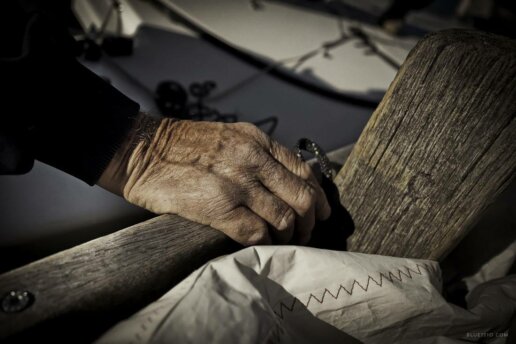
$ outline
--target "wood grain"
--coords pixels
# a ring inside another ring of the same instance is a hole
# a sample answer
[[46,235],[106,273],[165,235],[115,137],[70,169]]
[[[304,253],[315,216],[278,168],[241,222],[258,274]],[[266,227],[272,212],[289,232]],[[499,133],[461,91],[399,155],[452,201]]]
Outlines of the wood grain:
[[367,124],[348,159],[335,180],[341,194],[341,201],[351,214],[355,224],[355,232],[348,240],[349,250],[387,255],[419,258],[442,259],[465,235],[481,214],[482,210],[507,186],[516,169],[516,41],[476,31],[450,30],[431,35],[418,43],[409,55],[379,106]]
[[74,338],[74,342],[83,340],[88,341],[95,338],[104,327],[112,325],[118,318],[126,316],[160,296],[196,268],[210,259],[241,248],[215,229],[171,215],[164,215],[61,252],[7,273],[0,276],[0,295],[10,290],[27,290],[34,294],[35,302],[27,309],[18,313],[0,313],[0,339],[30,328],[30,338],[33,339],[39,335],[38,328],[32,329],[34,325],[43,324],[44,328],[40,328],[46,336],[66,338],[73,327],[77,326],[81,334],[80,338]]

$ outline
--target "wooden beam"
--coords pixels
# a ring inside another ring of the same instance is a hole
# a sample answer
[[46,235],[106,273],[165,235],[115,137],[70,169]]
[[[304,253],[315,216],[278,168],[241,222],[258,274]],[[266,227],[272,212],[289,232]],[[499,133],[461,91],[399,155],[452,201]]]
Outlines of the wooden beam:
[[90,342],[107,327],[156,299],[198,267],[211,259],[241,248],[217,230],[171,215],[164,215],[58,253],[15,270],[0,275],[0,297],[12,290],[28,291],[35,296],[33,304],[25,310],[15,313],[0,312],[0,338],[4,338],[31,328],[23,335],[36,340],[40,335],[50,338],[65,338],[76,331],[80,331],[80,338],[74,337],[73,341]]
[[348,209],[355,223],[355,232],[348,240],[348,250],[405,257],[441,259],[462,239],[481,214],[482,210],[507,186],[516,169],[516,41],[489,34],[463,30],[448,30],[431,35],[419,42],[406,59],[379,106],[367,124],[348,159],[335,180],[341,194],[341,202]]

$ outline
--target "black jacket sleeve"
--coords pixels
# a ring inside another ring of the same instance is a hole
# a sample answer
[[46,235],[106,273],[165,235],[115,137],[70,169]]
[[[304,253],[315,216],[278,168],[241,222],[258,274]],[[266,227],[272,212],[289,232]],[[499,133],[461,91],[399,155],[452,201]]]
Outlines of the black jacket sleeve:
[[0,5],[0,81],[1,85],[0,128],[0,174],[20,174],[31,170],[35,158],[77,177],[90,184],[95,184],[128,132],[139,110],[139,106],[75,60],[75,43],[69,35],[57,16],[37,2],[31,1],[26,2],[2,1]]

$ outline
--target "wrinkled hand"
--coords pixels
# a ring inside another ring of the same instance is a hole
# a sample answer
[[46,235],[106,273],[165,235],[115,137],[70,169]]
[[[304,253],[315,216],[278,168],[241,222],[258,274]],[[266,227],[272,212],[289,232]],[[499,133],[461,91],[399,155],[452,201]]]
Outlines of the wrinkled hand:
[[243,245],[266,244],[273,242],[287,243],[293,240],[302,244],[308,242],[316,219],[326,219],[330,214],[330,207],[308,164],[299,160],[294,153],[274,141],[252,124],[242,123],[231,124],[210,122],[178,121],[163,119],[148,143],[139,143],[128,153],[120,155],[126,158],[115,158],[99,181],[101,186],[111,183],[110,179],[117,179],[111,171],[123,169],[123,176],[119,189],[128,201],[156,213],[172,213],[212,227],[221,231]]

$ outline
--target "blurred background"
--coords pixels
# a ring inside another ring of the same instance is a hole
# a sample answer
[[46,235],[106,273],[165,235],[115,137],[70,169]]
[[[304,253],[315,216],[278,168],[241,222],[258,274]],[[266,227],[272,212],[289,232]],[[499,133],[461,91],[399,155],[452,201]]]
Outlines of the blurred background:
[[[78,43],[78,57],[82,63],[140,104],[142,109],[154,115],[229,122],[240,121],[253,122],[286,146],[292,147],[299,138],[307,137],[316,141],[328,152],[354,143],[411,49],[425,34],[449,28],[475,28],[516,38],[515,2],[507,0],[397,0],[320,0],[152,0],[78,0],[62,2],[61,11]],[[37,161],[32,171],[24,176],[0,176],[0,272],[142,221],[153,215],[97,187],[91,186]],[[479,233],[493,233],[494,227],[501,228],[505,235],[494,251],[515,240],[515,188],[513,184],[501,198],[500,205],[490,208],[491,216],[500,222],[495,226],[492,220],[485,220]]]

